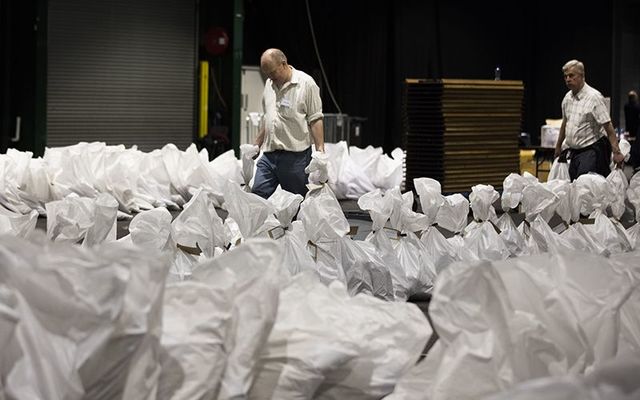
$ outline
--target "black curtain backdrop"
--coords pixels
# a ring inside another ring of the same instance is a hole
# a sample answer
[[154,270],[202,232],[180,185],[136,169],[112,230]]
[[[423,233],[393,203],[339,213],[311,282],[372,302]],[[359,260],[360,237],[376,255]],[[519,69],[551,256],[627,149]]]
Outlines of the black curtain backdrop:
[[[566,91],[563,81],[561,67],[568,60],[575,58],[585,62],[587,82],[607,96],[612,96],[612,110],[616,110],[619,94],[613,83],[616,65],[614,46],[613,0],[609,0],[563,9],[555,2],[544,0],[537,2],[518,2],[498,0],[489,3],[465,0],[453,1],[438,0],[368,1],[308,0],[320,54],[332,90],[343,113],[367,118],[362,145],[383,146],[386,152],[401,145],[402,135],[401,113],[401,91],[404,78],[448,78],[493,79],[495,67],[500,66],[502,79],[522,80],[525,84],[523,131],[530,133],[535,144],[545,118],[561,118],[560,102]],[[314,49],[304,0],[283,0],[279,1],[245,0],[244,64],[258,65],[260,55],[267,47],[279,47],[286,53],[291,64],[313,76],[321,87],[325,112],[337,112],[322,78]],[[619,115],[612,111],[613,120],[617,125]],[[638,0],[621,0],[630,4]],[[634,33],[637,37],[640,27]]]

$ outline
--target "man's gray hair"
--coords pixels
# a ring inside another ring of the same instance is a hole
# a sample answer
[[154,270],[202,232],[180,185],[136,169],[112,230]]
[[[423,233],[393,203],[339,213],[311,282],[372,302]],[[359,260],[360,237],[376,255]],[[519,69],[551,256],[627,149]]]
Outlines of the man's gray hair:
[[574,59],[573,59],[564,64],[562,68],[563,72],[565,72],[570,69],[573,68],[580,74],[584,76],[585,71],[584,70],[584,64],[578,60]]

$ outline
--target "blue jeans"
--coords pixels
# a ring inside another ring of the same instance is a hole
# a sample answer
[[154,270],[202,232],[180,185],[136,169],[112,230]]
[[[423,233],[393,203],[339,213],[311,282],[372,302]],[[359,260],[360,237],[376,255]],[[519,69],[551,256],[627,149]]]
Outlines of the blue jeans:
[[252,192],[266,199],[272,195],[279,183],[285,191],[304,196],[307,192],[308,175],[304,171],[311,161],[311,146],[308,149],[300,152],[295,152],[280,150],[263,153],[262,157],[257,161],[257,165]]

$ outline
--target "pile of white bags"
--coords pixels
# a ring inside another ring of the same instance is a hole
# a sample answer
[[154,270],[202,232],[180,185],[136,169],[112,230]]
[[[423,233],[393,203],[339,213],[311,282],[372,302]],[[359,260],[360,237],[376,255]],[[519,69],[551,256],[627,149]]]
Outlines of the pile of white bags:
[[30,241],[4,236],[0,241],[1,306],[2,342],[6,351],[2,351],[2,381],[5,385],[4,392],[8,398],[124,399],[133,398],[148,398],[156,392],[160,370],[160,363],[158,358],[161,326],[162,298],[169,262],[164,257],[117,244],[108,244],[87,249],[66,244],[51,243],[41,234]]
[[630,296],[638,294],[640,287],[637,277],[630,277],[629,270],[640,263],[640,253],[628,253],[624,263],[585,253],[567,253],[559,255],[544,254],[501,261],[452,264],[438,277],[430,306],[430,315],[439,340],[424,360],[403,379],[390,399],[473,399],[502,391],[520,382],[542,377],[584,373],[628,351],[618,346],[623,336],[631,348],[640,349],[640,342],[628,332],[637,332],[638,322],[625,318],[624,307],[637,311],[637,303],[630,302]]

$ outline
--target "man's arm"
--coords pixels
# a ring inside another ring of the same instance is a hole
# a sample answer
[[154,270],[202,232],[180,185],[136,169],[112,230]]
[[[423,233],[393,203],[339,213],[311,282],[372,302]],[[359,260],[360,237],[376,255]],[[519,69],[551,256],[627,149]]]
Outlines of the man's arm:
[[561,153],[562,149],[562,145],[565,139],[566,120],[563,118],[560,129],[558,137],[555,148],[554,157],[555,158],[559,157]]
[[324,152],[324,140],[323,121],[321,117],[311,123],[310,127],[313,140],[317,151]]
[[261,127],[257,136],[254,143],[256,145],[260,148],[261,148],[264,142],[265,134],[265,128],[263,127]]
[[612,123],[609,121],[603,126],[607,134],[609,142],[610,142],[613,153],[613,160],[616,164],[620,164],[625,159],[621,152],[618,144],[618,140],[613,127]]

